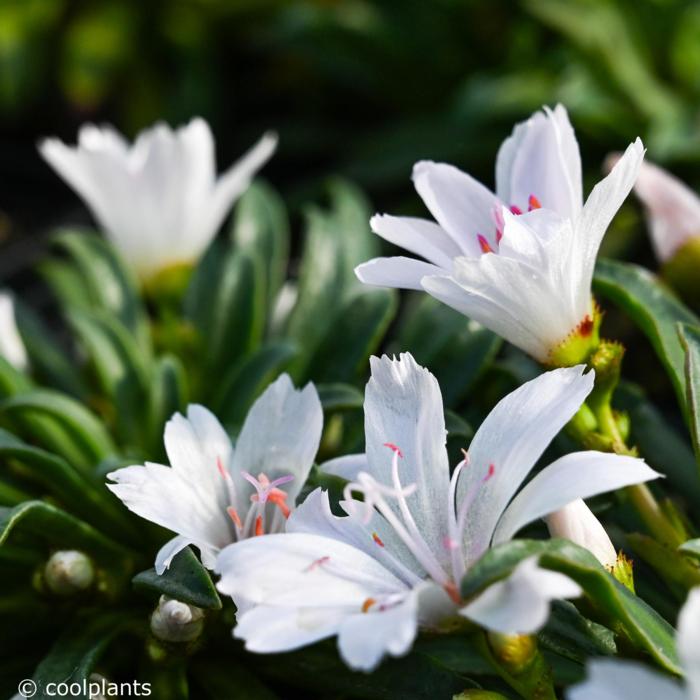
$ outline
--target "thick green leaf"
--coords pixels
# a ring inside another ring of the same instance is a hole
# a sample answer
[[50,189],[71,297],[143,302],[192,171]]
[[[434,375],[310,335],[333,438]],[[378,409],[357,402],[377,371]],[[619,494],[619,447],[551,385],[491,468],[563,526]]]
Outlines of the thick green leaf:
[[149,395],[148,390],[150,367],[149,357],[138,346],[134,337],[118,319],[103,311],[89,312],[77,310],[68,312],[68,319],[75,333],[84,347],[96,374],[101,390],[110,401],[106,409],[109,420],[113,422],[122,441],[130,445],[140,445],[144,443],[147,421]]
[[445,406],[453,406],[466,394],[496,355],[502,343],[498,336],[427,295],[422,295],[406,315],[394,346],[397,352],[410,351],[418,363],[428,367],[439,380]]
[[331,411],[357,409],[362,409],[363,405],[363,393],[353,386],[348,384],[338,383],[330,383],[328,384],[318,384],[317,388],[324,411]]
[[700,466],[700,327],[696,327],[685,324],[679,324],[678,331],[681,342],[686,353],[685,362],[685,371],[687,402],[687,413],[693,445],[697,462]]
[[101,567],[113,572],[118,579],[126,576],[133,565],[131,552],[83,521],[64,511],[43,501],[27,501],[13,508],[0,508],[0,547],[14,531],[18,530],[40,538],[50,546],[83,551],[93,558]]
[[700,558],[700,539],[692,539],[694,540],[689,540],[684,543],[679,547],[679,551],[694,557]]
[[169,567],[162,575],[158,575],[153,568],[137,574],[133,579],[133,584],[135,588],[165,595],[198,607],[208,609],[220,609],[222,604],[210,576],[190,547],[187,547],[174,557]]
[[102,237],[92,232],[60,231],[55,236],[54,240],[57,246],[68,254],[82,278],[92,309],[101,310],[117,316],[124,326],[130,330],[142,351],[150,351],[150,340],[145,313],[139,292],[137,280],[129,267],[125,265],[117,253]]
[[[394,290],[382,289],[365,289],[351,294],[341,306],[316,351],[310,356],[302,374],[295,376],[320,382],[352,382],[366,374],[368,358],[377,348],[395,314],[397,307],[397,297]],[[299,372],[299,366],[294,369]]]
[[289,251],[289,225],[283,201],[273,189],[260,181],[255,181],[238,202],[235,209],[233,218],[232,239],[238,249],[250,253],[258,262],[258,273],[265,280],[266,314],[270,315],[276,296],[285,280]]
[[32,387],[32,382],[30,378],[12,365],[4,358],[0,356],[0,397],[10,396],[18,393],[30,390]]
[[591,603],[613,623],[620,625],[633,643],[646,651],[663,667],[673,673],[681,673],[675,646],[673,628],[647,604],[614,579],[589,551],[566,540],[553,539],[544,541],[517,540],[492,548],[475,564],[462,581],[461,594],[467,599],[494,582],[507,576],[517,563],[528,556],[538,555],[540,566],[566,574],[582,587]]
[[232,246],[222,249],[221,245],[214,245],[201,261],[195,272],[187,294],[186,306],[188,315],[199,332],[201,345],[199,361],[203,363],[206,375],[216,387],[223,373],[235,363],[256,349],[262,340],[266,323],[266,281],[257,274],[257,259],[248,252],[235,250]]
[[[97,615],[87,612],[72,622],[58,638],[48,654],[37,667],[33,677],[38,687],[38,693],[33,697],[45,700],[56,697],[55,686],[47,688],[48,684],[54,683],[81,684],[89,679],[97,663],[111,642],[119,635],[130,629],[135,629],[136,623],[134,619],[122,612],[104,613]],[[89,700],[90,694],[81,694],[71,696]]]
[[109,491],[101,484],[96,484],[62,458],[41,449],[28,445],[7,431],[0,429],[0,455],[6,459],[13,459],[30,468],[27,476],[42,485],[59,499],[75,513],[94,525],[105,527],[111,524],[118,534],[128,532],[132,527],[130,520]]
[[265,345],[248,357],[244,358],[228,371],[211,403],[211,407],[225,425],[240,426],[255,399],[259,396],[269,383],[275,379],[296,355],[298,349],[293,343],[285,341],[277,341]]
[[77,467],[89,471],[99,462],[117,451],[103,423],[83,405],[58,392],[37,389],[5,399],[0,405],[0,410],[18,422],[24,430],[46,446],[50,451],[58,453]]
[[171,355],[167,355],[158,359],[154,365],[151,381],[150,404],[150,454],[157,454],[162,450],[164,425],[172,417],[175,412],[185,410],[188,400],[189,393],[186,373],[179,359]]
[[15,314],[17,325],[29,358],[32,374],[53,387],[82,398],[87,392],[84,380],[76,369],[76,365],[60,347],[53,335],[39,317],[25,304],[19,300],[15,300]]
[[622,308],[647,336],[665,368],[676,392],[679,403],[685,414],[686,409],[685,354],[677,333],[677,323],[684,323],[696,326],[700,324],[700,320],[688,309],[665,287],[661,281],[646,269],[632,264],[609,260],[599,260],[596,266],[594,281],[594,290]]

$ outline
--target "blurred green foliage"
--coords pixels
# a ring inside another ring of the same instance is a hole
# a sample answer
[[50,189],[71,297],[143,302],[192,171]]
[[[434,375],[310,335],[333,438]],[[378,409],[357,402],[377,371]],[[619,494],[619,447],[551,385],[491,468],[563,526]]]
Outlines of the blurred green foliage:
[[689,0],[430,0],[100,0],[4,0],[0,4],[0,117],[4,134],[32,142],[40,134],[56,132],[69,139],[84,119],[108,120],[130,134],[160,118],[176,123],[200,113],[213,123],[223,154],[234,156],[264,127],[277,127],[283,138],[278,168],[286,191],[301,198],[317,191],[318,173],[336,170],[382,196],[407,193],[411,163],[421,157],[448,159],[491,181],[494,151],[512,123],[545,103],[566,102],[583,142],[589,181],[597,175],[602,156],[641,134],[653,158],[662,162],[699,160],[698,103],[700,95],[700,3]]

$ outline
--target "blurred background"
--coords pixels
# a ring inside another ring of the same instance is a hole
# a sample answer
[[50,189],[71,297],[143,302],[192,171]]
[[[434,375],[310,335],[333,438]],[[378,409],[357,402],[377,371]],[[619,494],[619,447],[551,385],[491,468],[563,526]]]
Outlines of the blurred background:
[[[411,213],[423,211],[410,183],[411,165],[420,158],[448,159],[492,186],[495,151],[514,123],[541,106],[561,101],[569,108],[582,145],[587,190],[600,175],[601,162],[607,152],[624,148],[637,134],[643,137],[651,158],[669,166],[689,181],[698,180],[700,79],[700,3],[687,0],[429,0],[0,0],[0,276],[5,282],[38,255],[42,233],[56,223],[88,220],[77,198],[37,156],[35,144],[42,135],[57,135],[72,143],[82,121],[110,122],[129,136],[161,118],[175,125],[200,114],[209,120],[216,135],[220,167],[225,167],[270,127],[280,131],[281,149],[263,174],[282,192],[295,217],[305,201],[322,198],[324,178],[334,172],[360,183],[378,210]],[[608,253],[632,246],[631,257],[652,262],[634,204],[628,204],[607,241]]]

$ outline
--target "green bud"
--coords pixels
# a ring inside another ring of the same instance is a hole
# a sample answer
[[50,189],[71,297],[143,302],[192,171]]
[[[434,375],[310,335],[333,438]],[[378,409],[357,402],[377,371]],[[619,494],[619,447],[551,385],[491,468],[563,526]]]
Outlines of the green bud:
[[611,572],[615,579],[626,587],[633,593],[635,592],[633,570],[633,561],[627,557],[621,550],[617,556],[617,560],[615,564],[612,568]]
[[665,281],[687,302],[696,308],[700,308],[700,276],[697,275],[700,268],[700,236],[694,236],[686,241],[662,267],[661,273]]
[[202,609],[165,596],[161,596],[159,603],[152,615],[150,624],[152,632],[156,638],[166,642],[190,642],[199,637],[203,629],[204,621],[204,614]]
[[95,573],[94,568],[89,558],[81,552],[73,550],[63,550],[54,553],[47,562],[44,569],[44,579],[49,590],[57,595],[66,596],[87,590],[93,584]]
[[520,675],[534,660],[537,654],[537,643],[535,637],[531,635],[510,635],[493,632],[489,632],[487,636],[490,648],[494,656],[507,671],[514,675]]

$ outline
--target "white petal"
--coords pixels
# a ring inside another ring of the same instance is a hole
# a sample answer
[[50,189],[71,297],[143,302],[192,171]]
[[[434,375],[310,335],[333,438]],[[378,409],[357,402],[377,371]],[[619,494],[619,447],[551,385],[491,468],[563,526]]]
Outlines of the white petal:
[[549,531],[551,537],[565,538],[590,551],[602,565],[610,569],[617,564],[617,553],[604,527],[588,507],[583,500],[578,499],[549,515],[546,520]]
[[551,601],[581,596],[583,591],[576,583],[561,573],[543,569],[538,566],[536,557],[532,557],[520,562],[507,579],[492,584],[474,600],[460,610],[460,614],[470,619],[486,629],[506,634],[530,634],[536,632],[546,623],[549,613]]
[[[368,523],[361,522],[360,518],[335,516],[331,510],[328,494],[319,488],[313,491],[292,513],[287,521],[286,533],[303,533],[320,535],[346,543],[363,551],[377,560],[398,578],[411,586],[420,582],[425,573],[417,564],[408,550],[393,530],[379,514],[375,512]],[[348,508],[348,504],[341,502],[341,507]]]
[[643,162],[634,188],[637,195],[645,205],[653,245],[658,258],[663,262],[667,260],[689,239],[700,234],[700,198],[696,193],[667,171],[648,162]]
[[130,466],[107,474],[107,478],[115,482],[107,486],[131,511],[182,536],[200,547],[217,549],[231,542],[232,534],[226,510],[204,489],[193,489],[191,481],[186,480],[172,468],[161,465],[147,463],[143,466]]
[[191,543],[187,538],[181,536],[177,536],[164,544],[158,552],[155,561],[155,570],[159,575],[163,574],[165,570],[169,568],[172,560],[176,555]]
[[28,365],[28,359],[26,349],[16,324],[14,304],[12,296],[6,292],[0,292],[0,355],[14,367],[21,371],[27,369]]
[[241,541],[222,550],[217,559],[216,571],[222,574],[217,586],[222,593],[233,596],[234,601],[240,596],[251,603],[291,608],[329,608],[346,607],[350,610],[360,612],[368,598],[376,599],[382,596],[406,593],[409,589],[376,560],[357,548],[338,540],[311,534],[289,533],[267,535]]
[[535,113],[531,118],[515,127],[512,134],[502,145],[497,157],[496,170],[497,192],[500,199],[509,205],[516,205],[523,212],[529,211],[529,196],[534,195],[543,207],[554,211],[565,218],[576,219],[582,208],[582,189],[581,160],[577,141],[566,110],[562,105],[557,105],[553,112],[548,109]]
[[247,650],[258,653],[276,653],[290,651],[303,647],[325,638],[336,634],[340,624],[349,614],[345,608],[305,608],[270,606],[259,605],[237,616],[237,624],[233,631],[235,637],[244,640]]
[[362,471],[368,471],[368,465],[367,458],[365,453],[359,453],[336,458],[327,461],[319,465],[319,470],[327,474],[339,477],[348,481],[353,481],[357,479],[358,474]]
[[585,498],[633,484],[640,483],[662,476],[650,468],[641,459],[593,451],[587,451],[565,455],[544,469],[531,480],[513,500],[501,517],[493,539],[494,545],[509,540],[524,526],[557,510],[577,499]]
[[[576,367],[557,369],[543,374],[518,388],[499,402],[478,429],[469,449],[470,465],[461,472],[457,493],[457,509],[465,498],[471,501],[467,514],[465,537],[468,560],[475,560],[488,548],[500,517],[525,478],[551,440],[576,412],[593,387],[594,372],[583,374],[584,366],[580,365]],[[493,475],[486,479],[491,470]]]
[[643,160],[645,150],[639,138],[630,145],[610,173],[594,187],[585,204],[576,226],[575,234],[572,244],[582,264],[582,279],[590,284],[598,251],[606,230],[635,183]]
[[413,171],[413,181],[418,193],[438,223],[450,236],[464,254],[478,257],[482,253],[477,236],[482,234],[494,248],[497,227],[494,213],[502,204],[493,193],[469,175],[450,165],[428,161],[422,161],[415,164]]
[[675,681],[638,663],[613,659],[596,659],[587,664],[587,676],[586,680],[568,690],[566,694],[567,700],[635,700],[692,700]]
[[680,612],[678,621],[677,644],[678,651],[686,678],[686,683],[692,698],[700,698],[700,586],[691,590],[685,603]]
[[[371,377],[366,388],[364,405],[366,452],[370,468],[369,473],[380,483],[392,486],[392,454],[386,443],[393,444],[400,449],[403,456],[399,461],[400,476],[403,487],[416,483],[416,492],[409,497],[409,506],[418,528],[432,552],[444,563],[450,559],[444,545],[444,538],[447,533],[447,497],[449,485],[449,468],[446,449],[446,434],[443,403],[438,382],[428,370],[418,365],[410,354],[404,352],[397,360],[386,357],[370,359]],[[399,506],[393,504],[396,512],[400,513]]]
[[[293,505],[308,476],[316,455],[321,437],[323,422],[322,406],[315,387],[310,383],[300,390],[296,390],[287,374],[283,374],[263,392],[255,402],[247,415],[237,441],[232,468],[235,478],[243,470],[257,477],[262,472],[271,480],[292,474],[294,480],[280,487],[288,493],[288,504]],[[252,486],[238,479],[245,487],[242,491],[244,501],[252,494]]]
[[410,650],[417,633],[417,594],[411,593],[399,604],[384,611],[350,615],[341,623],[338,633],[338,646],[342,659],[353,669],[369,672],[376,668],[385,654],[396,657],[404,655]]
[[[254,146],[228,169],[220,178],[215,188],[208,213],[208,228],[215,232],[218,228],[234,202],[249,186],[256,173],[264,166],[274,153],[277,147],[278,137],[274,132],[266,132]],[[202,212],[203,217],[208,212]]]
[[421,279],[427,275],[435,275],[444,274],[442,269],[432,264],[415,259],[400,256],[385,258],[376,258],[355,267],[355,273],[358,279],[365,284],[375,286],[406,289],[421,290]]
[[387,241],[405,249],[424,258],[430,262],[449,271],[452,266],[452,259],[462,254],[461,250],[444,230],[436,223],[418,218],[383,215],[374,215],[370,221],[371,229]]

